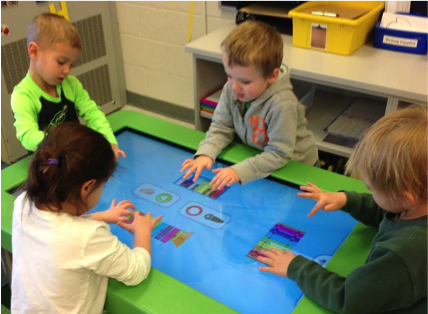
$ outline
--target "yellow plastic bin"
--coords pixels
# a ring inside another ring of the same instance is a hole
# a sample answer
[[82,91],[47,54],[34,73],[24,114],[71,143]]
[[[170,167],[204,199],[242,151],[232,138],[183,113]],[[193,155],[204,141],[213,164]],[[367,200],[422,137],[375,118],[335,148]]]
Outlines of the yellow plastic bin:
[[[361,46],[367,41],[370,32],[378,21],[381,13],[384,7],[384,1],[314,1],[305,3],[291,10],[289,14],[293,21],[293,45],[295,46],[344,55],[349,55]],[[343,18],[339,12],[337,17],[332,17],[335,13],[334,7],[338,11],[357,14],[365,11],[366,13],[354,19]],[[332,6],[332,10],[317,10],[317,8],[327,7]]]

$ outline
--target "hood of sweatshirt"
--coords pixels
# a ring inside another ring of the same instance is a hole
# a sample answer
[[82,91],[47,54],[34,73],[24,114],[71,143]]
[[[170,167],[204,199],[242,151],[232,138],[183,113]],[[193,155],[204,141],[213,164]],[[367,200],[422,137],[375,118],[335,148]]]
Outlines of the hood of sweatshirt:
[[287,66],[283,64],[282,64],[280,68],[280,72],[277,80],[273,83],[258,97],[252,102],[252,106],[257,106],[264,103],[267,100],[275,94],[284,91],[288,90],[292,91],[293,87],[291,83],[290,82],[290,72]]

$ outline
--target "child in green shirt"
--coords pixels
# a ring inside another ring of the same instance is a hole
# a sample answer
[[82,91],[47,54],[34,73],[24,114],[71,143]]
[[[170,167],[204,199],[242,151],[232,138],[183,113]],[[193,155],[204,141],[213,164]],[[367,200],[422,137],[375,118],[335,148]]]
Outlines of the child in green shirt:
[[117,141],[103,112],[90,97],[77,78],[69,75],[74,62],[80,55],[82,48],[80,36],[74,26],[61,16],[48,13],[37,15],[27,30],[27,44],[30,61],[29,71],[26,76],[14,89],[11,100],[12,109],[14,113],[17,137],[25,148],[30,151],[35,151],[45,136],[57,123],[66,122],[79,122],[79,116],[86,120],[87,126],[103,134],[110,143],[117,159],[121,156],[126,157],[125,153],[119,149]]

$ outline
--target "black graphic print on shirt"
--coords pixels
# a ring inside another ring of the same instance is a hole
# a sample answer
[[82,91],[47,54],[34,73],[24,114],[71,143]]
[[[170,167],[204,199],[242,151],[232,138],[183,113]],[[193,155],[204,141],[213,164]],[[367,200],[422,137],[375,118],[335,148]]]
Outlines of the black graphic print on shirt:
[[52,102],[42,97],[40,99],[41,104],[41,108],[38,121],[39,129],[48,133],[56,124],[64,122],[75,122],[79,123],[78,116],[76,112],[75,104],[66,98],[62,89],[60,90],[61,97],[61,101],[58,103]]

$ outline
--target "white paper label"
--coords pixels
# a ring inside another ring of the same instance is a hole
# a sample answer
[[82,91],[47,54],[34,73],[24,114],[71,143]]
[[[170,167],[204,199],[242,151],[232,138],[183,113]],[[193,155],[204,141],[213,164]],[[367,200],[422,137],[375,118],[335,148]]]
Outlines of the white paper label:
[[383,43],[392,45],[408,47],[416,48],[418,43],[418,40],[416,39],[409,39],[396,37],[390,36],[386,36],[386,34],[383,38]]

